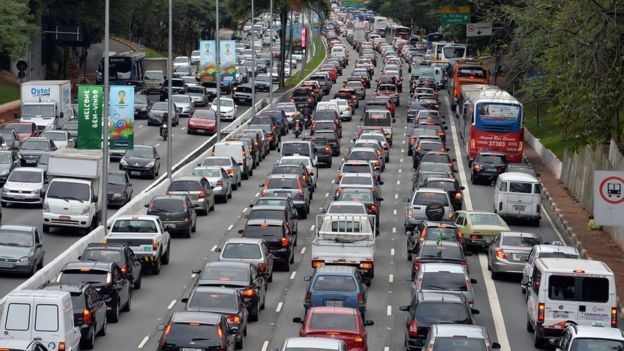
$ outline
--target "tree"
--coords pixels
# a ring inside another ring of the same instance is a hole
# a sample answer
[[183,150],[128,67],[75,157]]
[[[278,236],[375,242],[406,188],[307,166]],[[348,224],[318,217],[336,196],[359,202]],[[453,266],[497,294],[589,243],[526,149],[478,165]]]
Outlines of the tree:
[[37,27],[34,25],[28,2],[24,0],[2,0],[0,3],[0,36],[0,52],[5,52],[10,56],[16,58],[21,57],[25,52],[30,42],[30,37],[37,32]]

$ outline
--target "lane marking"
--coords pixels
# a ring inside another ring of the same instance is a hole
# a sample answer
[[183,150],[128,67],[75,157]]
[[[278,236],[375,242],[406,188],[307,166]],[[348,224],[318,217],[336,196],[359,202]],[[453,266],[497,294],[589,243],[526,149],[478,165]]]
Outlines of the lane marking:
[[402,169],[400,169],[399,168],[398,173],[402,173]]
[[403,149],[401,149],[401,153],[404,153],[406,151]]
[[218,245],[214,245],[211,249],[212,253],[213,252],[216,250],[217,246]]
[[406,144],[406,141],[404,140],[403,139],[402,144]]
[[329,197],[329,193],[326,193],[325,196],[326,198]]
[[303,247],[301,250],[300,254],[303,255],[305,253],[306,249],[306,247]]
[[395,275],[391,274],[390,273],[388,281],[389,283],[393,283],[394,277],[394,276]]
[[400,160],[400,163],[403,163],[404,161],[404,160],[402,157]]
[[181,130],[185,130],[187,128],[185,127],[181,127]]
[[395,250],[393,247],[390,251],[391,256],[394,256],[395,254]]
[[144,125],[139,125],[139,129],[144,127]]
[[487,272],[488,261],[486,254],[479,254],[479,259],[480,267],[483,272],[488,301],[492,312],[492,316],[496,332],[497,338],[502,350],[511,350],[507,334],[505,323],[500,305],[500,301],[498,297],[494,281],[491,278]]
[[397,215],[397,211],[395,208],[393,211],[394,216],[395,215]]
[[243,213],[244,213],[249,209],[247,207],[243,209],[242,212]]
[[296,271],[293,271],[290,276],[290,280],[294,280],[296,275]]
[[227,228],[227,231],[233,230],[231,229],[235,226],[233,225],[231,225]]
[[261,351],[267,351],[269,345],[269,341],[267,340],[265,340],[261,349]]
[[138,347],[138,349],[142,349],[145,345],[149,339],[149,336],[145,336],[139,344]]
[[385,346],[384,349],[384,351],[390,351],[390,348],[387,346]]
[[259,197],[260,193],[261,192],[259,192],[255,194],[255,197]]
[[282,308],[283,304],[282,302],[279,302],[277,306],[276,311],[278,313],[280,313]]
[[387,316],[391,316],[392,314],[392,307],[393,306],[389,305],[387,307]]
[[397,180],[397,185],[400,185],[401,181],[399,180]]
[[565,240],[564,240],[562,235],[555,225],[550,215],[541,207],[541,211],[545,216],[549,222],[551,226],[557,235],[557,236],[562,243],[565,243]]
[[191,278],[194,278],[198,275],[196,273],[192,273],[191,276]]
[[314,231],[315,227],[315,225],[311,225],[310,230],[310,231]]
[[399,195],[398,193],[396,194],[395,194],[394,198],[397,199],[398,199]]
[[169,305],[168,305],[167,309],[170,310],[173,308],[177,301],[176,300],[175,298],[174,301],[173,299]]
[[396,233],[396,227],[393,227],[392,229],[392,233]]
[[158,143],[156,144],[155,145],[156,148],[160,146],[160,143]]

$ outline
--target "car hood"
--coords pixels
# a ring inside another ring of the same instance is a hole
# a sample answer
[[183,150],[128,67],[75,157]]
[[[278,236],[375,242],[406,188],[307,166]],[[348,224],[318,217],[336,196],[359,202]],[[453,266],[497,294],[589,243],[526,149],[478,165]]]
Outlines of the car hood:
[[135,166],[144,166],[154,161],[154,159],[149,159],[137,157],[129,157],[125,156],[127,157],[123,157],[123,159],[128,165]]
[[4,246],[0,244],[0,257],[4,258],[8,258],[19,259],[25,256],[29,256],[31,253],[31,247]]
[[83,208],[89,204],[88,202],[82,202],[75,200],[66,200],[55,198],[48,198],[49,212],[60,215],[74,215],[82,213]]
[[41,183],[33,183],[19,182],[7,181],[4,186],[6,189],[13,190],[30,191],[39,190],[43,187]]

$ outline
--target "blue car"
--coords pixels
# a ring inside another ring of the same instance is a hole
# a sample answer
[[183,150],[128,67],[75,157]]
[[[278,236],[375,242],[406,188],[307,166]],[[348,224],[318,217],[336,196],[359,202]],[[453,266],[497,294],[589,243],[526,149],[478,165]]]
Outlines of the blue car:
[[306,294],[304,302],[304,307],[306,311],[311,307],[327,306],[336,307],[346,307],[358,309],[364,319],[366,308],[366,303],[367,299],[366,290],[366,286],[359,271],[355,267],[345,266],[322,266],[317,269],[312,277],[308,276],[304,279],[310,282]]

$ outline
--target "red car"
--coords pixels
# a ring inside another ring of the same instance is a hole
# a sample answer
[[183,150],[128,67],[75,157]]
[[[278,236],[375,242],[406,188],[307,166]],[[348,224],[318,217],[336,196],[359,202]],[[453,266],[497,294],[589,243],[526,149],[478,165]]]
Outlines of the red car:
[[318,71],[322,72],[326,72],[329,74],[329,78],[331,79],[333,83],[336,83],[337,77],[337,70],[336,72],[335,68],[329,67],[323,67]]
[[212,135],[216,133],[216,113],[211,110],[196,110],[191,117],[188,122],[187,129],[187,134],[201,134]]
[[312,307],[308,311],[304,319],[294,317],[293,322],[302,324],[299,335],[302,337],[326,337],[343,340],[347,346],[349,351],[367,351],[367,333],[364,327],[373,325],[375,322],[368,320],[363,320],[360,313],[357,309],[342,307]]
[[36,124],[32,122],[15,122],[13,123],[9,123],[4,126],[4,128],[11,129],[15,130],[18,134],[20,143],[22,143],[26,138],[31,137],[35,137],[39,135]]

